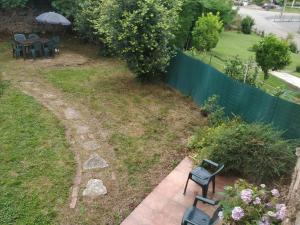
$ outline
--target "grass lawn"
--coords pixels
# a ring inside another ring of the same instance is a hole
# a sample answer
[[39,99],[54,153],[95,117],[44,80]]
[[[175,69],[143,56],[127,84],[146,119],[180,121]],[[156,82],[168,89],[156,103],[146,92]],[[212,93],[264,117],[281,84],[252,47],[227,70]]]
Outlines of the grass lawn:
[[[222,35],[216,48],[211,51],[211,55],[209,54],[198,54],[197,57],[221,71],[224,71],[225,61],[229,58],[238,55],[245,60],[251,57],[255,60],[255,53],[250,48],[262,38],[254,34],[250,35],[246,35],[235,31],[226,31],[221,34]],[[289,85],[285,82],[275,77],[271,77],[266,83],[264,89],[270,90],[280,86],[287,89],[287,93],[282,97],[296,102],[300,102],[299,91]],[[295,54],[291,53],[292,59],[292,63],[283,70],[294,75],[300,77],[300,73],[295,72],[296,65],[300,64],[300,54]]]
[[69,149],[64,136],[64,129],[52,114],[46,110],[31,98],[25,95],[11,87],[7,87],[0,99],[0,157],[1,161],[0,166],[0,225],[16,225],[59,224],[60,210],[66,204],[75,169],[72,152]]
[[[108,195],[103,198],[94,200],[87,200],[81,197],[76,210],[61,217],[61,224],[97,225],[102,224],[119,224],[188,153],[186,147],[187,138],[200,126],[204,125],[206,121],[200,114],[199,108],[187,97],[183,96],[161,83],[143,84],[136,80],[125,64],[117,59],[96,57],[95,48],[71,41],[63,44],[60,55],[55,60],[65,60],[65,53],[79,53],[88,59],[88,63],[82,64],[80,66],[58,63],[53,66],[48,65],[42,60],[33,63],[28,60],[16,60],[10,59],[8,49],[5,50],[7,63],[3,69],[11,77],[17,76],[25,70],[28,76],[39,76],[51,83],[57,88],[63,91],[70,101],[77,101],[89,109],[109,133],[109,142],[113,147],[114,161],[109,162],[110,166],[116,169],[116,184],[108,186]],[[77,54],[72,58],[68,58],[69,62],[76,60]]]

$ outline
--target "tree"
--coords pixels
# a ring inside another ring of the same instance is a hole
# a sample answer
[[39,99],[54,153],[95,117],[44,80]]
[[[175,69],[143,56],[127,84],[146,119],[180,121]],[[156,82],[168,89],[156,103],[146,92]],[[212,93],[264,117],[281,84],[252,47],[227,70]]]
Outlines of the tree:
[[216,15],[211,14],[213,13],[209,13],[205,16],[199,17],[192,33],[193,39],[193,44],[196,49],[202,51],[209,51],[217,45],[219,38],[223,25],[222,21],[220,21],[220,18],[218,14]]
[[5,8],[10,8],[25,7],[26,3],[27,5],[28,0],[0,0],[0,8],[7,9]]
[[242,19],[241,26],[241,31],[245,34],[251,34],[252,28],[255,23],[254,24],[254,19],[252,17],[248,16],[246,16],[246,17]]
[[269,77],[268,73],[270,69],[275,70],[283,69],[286,66],[290,64],[291,60],[290,52],[288,43],[284,40],[282,40],[278,38],[273,35],[269,35],[265,37],[257,44],[252,48],[254,49],[256,57],[256,61],[257,63],[261,68],[264,74],[264,78],[265,80],[269,78]]
[[254,64],[252,59],[248,60],[248,62],[244,62],[239,56],[235,56],[227,61],[225,67],[225,73],[230,77],[234,79],[250,85],[256,86],[258,85],[257,81],[258,73],[258,69],[256,65]]
[[116,53],[125,59],[130,69],[141,79],[146,80],[159,76],[165,72],[171,58],[175,53],[175,48],[170,44],[174,37],[174,31],[177,27],[178,21],[178,12],[180,8],[180,1],[168,0],[164,1],[156,0],[106,0],[101,3],[100,8],[100,16],[92,21],[95,29],[98,35],[102,36],[105,44]]

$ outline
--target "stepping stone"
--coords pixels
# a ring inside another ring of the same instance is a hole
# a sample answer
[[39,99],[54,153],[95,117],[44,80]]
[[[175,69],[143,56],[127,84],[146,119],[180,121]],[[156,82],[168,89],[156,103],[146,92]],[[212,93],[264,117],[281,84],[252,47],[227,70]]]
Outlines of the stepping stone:
[[95,153],[91,155],[89,159],[85,162],[83,166],[84,170],[88,170],[104,168],[108,166],[107,162],[96,153]]
[[45,98],[50,99],[54,99],[56,96],[52,94],[48,93],[44,93],[43,96]]
[[89,132],[89,127],[87,126],[77,126],[76,131],[77,129],[77,134],[85,134]]
[[72,108],[67,108],[64,112],[66,118],[70,120],[74,119],[78,119],[80,116],[79,112],[78,112]]
[[88,141],[83,143],[82,146],[85,150],[87,150],[91,151],[96,150],[100,148],[100,146],[97,142],[93,140],[94,141]]
[[53,105],[54,104],[58,106],[63,106],[64,104],[65,103],[61,100],[55,100],[57,101],[53,101]]
[[102,181],[103,180],[97,179],[92,179],[88,181],[86,188],[83,192],[83,196],[92,197],[96,197],[107,194],[107,190]]

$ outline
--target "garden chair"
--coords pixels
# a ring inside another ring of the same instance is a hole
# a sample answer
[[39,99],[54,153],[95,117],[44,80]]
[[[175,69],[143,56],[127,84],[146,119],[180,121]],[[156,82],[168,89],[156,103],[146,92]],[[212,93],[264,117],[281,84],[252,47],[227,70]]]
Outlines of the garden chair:
[[212,182],[213,186],[213,193],[215,193],[215,179],[216,175],[220,173],[224,167],[224,164],[219,164],[214,162],[210,160],[204,159],[201,165],[192,170],[189,174],[188,177],[183,194],[187,193],[186,192],[187,186],[190,179],[192,180],[196,183],[201,186],[202,190],[202,194],[204,198],[206,198],[210,182]]
[[60,49],[60,40],[59,36],[54,36],[51,38],[51,42],[52,40],[54,44],[54,49],[55,53],[58,53],[59,55]]
[[203,211],[197,207],[198,200],[204,203],[207,203],[213,206],[217,205],[219,201],[215,201],[199,196],[198,195],[195,199],[193,206],[189,207],[185,212],[183,216],[181,225],[212,225],[216,224],[219,220],[219,216],[218,215],[221,210],[222,212],[222,210],[220,206],[214,212],[212,217],[211,217]]
[[38,55],[41,56],[42,56],[42,43],[38,41],[37,41],[33,43],[31,49],[31,53],[33,58],[35,59]]
[[28,38],[32,40],[35,40],[40,38],[37,34],[33,33],[31,34],[29,34]]
[[44,49],[44,53],[46,57],[53,56],[54,56],[55,52],[55,47],[53,46],[55,46],[54,42],[50,40],[46,45],[45,43]]
[[12,49],[13,58],[14,56],[17,60],[18,56],[19,58],[23,52],[22,51],[22,46],[18,44],[14,41],[12,41],[11,43]]
[[26,36],[23,34],[15,34],[14,36],[14,40],[18,42],[21,42],[26,40]]

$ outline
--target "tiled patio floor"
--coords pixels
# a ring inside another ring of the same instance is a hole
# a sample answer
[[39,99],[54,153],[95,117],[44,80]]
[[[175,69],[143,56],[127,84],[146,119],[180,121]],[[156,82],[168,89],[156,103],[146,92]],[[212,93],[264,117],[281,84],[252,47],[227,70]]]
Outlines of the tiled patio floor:
[[[193,166],[191,160],[186,157],[142,202],[120,225],[180,225],[183,214],[186,208],[192,205],[196,195],[202,194],[201,188],[192,181],[189,182],[189,184],[186,195],[183,195],[183,191],[187,177]],[[216,177],[216,193],[222,191],[224,186],[234,182],[234,178]],[[214,211],[214,208],[206,204],[199,203],[198,207],[210,214]],[[213,195],[211,191],[211,187],[210,185],[209,194],[209,198],[218,199],[218,194]]]

